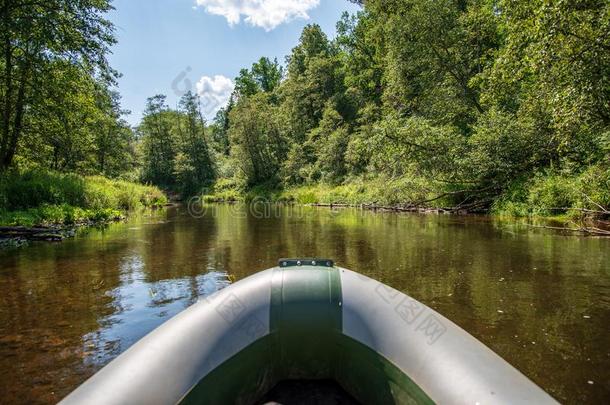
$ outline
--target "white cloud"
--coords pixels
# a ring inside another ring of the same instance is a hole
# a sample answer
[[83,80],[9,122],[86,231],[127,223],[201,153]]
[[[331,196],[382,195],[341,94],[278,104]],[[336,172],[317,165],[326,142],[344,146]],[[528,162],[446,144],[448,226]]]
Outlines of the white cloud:
[[268,31],[272,30],[282,24],[297,18],[309,19],[308,11],[318,6],[321,0],[196,0],[197,5],[205,8],[208,13],[225,17],[231,26],[239,23],[243,15],[246,22],[253,26],[261,27]]
[[201,103],[204,113],[207,118],[212,118],[220,108],[226,106],[232,93],[234,88],[234,84],[231,79],[221,75],[216,75],[212,78],[207,76],[203,76],[196,85],[197,93],[201,99]]

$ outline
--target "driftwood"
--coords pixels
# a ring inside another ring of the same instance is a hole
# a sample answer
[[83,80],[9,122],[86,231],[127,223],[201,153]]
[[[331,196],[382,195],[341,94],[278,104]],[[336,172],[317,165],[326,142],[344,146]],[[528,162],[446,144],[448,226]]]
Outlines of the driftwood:
[[545,229],[561,231],[579,233],[586,234],[594,236],[610,236],[610,231],[602,229],[595,227],[590,227],[584,226],[575,228],[571,227],[552,226],[540,225],[527,224],[529,227]]
[[453,207],[437,207],[433,208],[415,204],[388,206],[382,205],[378,205],[374,203],[352,204],[338,203],[317,203],[307,204],[305,205],[316,207],[341,208],[357,208],[375,211],[404,212],[413,213],[453,213],[464,214],[478,212],[482,212],[489,204],[492,201],[487,199],[468,203],[463,203]]
[[[9,245],[13,242],[19,243],[30,241],[38,241],[59,242],[75,236],[78,228],[88,226],[103,225],[109,222],[104,221],[83,221],[67,225],[55,225],[30,227],[20,226],[0,226],[0,247],[3,245]],[[125,218],[121,216],[113,219],[112,221],[116,221]]]
[[421,213],[448,213],[453,212],[449,209],[441,208],[428,208],[412,206],[387,206],[372,204],[365,204],[323,203],[313,203],[311,204],[306,204],[307,206],[333,208],[358,208],[366,210],[377,211],[398,212]]
[[31,228],[19,226],[14,227],[0,227],[0,239],[23,239],[39,241],[62,241],[65,237],[62,233],[62,229],[54,227],[35,227]]
[[[418,206],[385,206],[373,204],[350,204],[320,203],[306,204],[309,206],[318,207],[339,208],[357,208],[375,211],[419,213],[458,214],[465,214],[484,211],[486,207],[490,204],[491,200],[487,199],[470,203],[463,203],[455,207],[429,208]],[[569,232],[578,233],[594,236],[610,236],[610,230],[602,229],[598,227],[582,225],[574,227],[566,226],[551,226],[527,224],[529,227]],[[564,210],[576,210],[588,214],[600,214],[605,215],[610,214],[608,210],[601,211],[576,208],[557,208]],[[598,220],[596,223],[603,225],[610,225],[609,221]]]

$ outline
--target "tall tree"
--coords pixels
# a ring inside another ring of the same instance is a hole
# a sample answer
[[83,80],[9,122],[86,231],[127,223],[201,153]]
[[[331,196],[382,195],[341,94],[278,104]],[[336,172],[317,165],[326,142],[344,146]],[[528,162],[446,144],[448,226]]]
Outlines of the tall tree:
[[282,161],[287,151],[287,144],[280,130],[276,109],[271,103],[268,94],[262,93],[249,98],[243,99],[233,108],[230,114],[231,125],[229,134],[232,147],[231,154],[247,186],[252,186],[264,183],[273,183],[278,181],[278,172]]
[[241,69],[239,76],[235,80],[236,84],[235,89],[237,95],[244,97],[251,96],[262,91],[268,93],[272,93],[279,86],[283,76],[283,69],[276,59],[272,62],[269,58],[263,57],[253,64],[250,70],[246,69]]
[[157,185],[167,187],[172,187],[175,183],[175,160],[178,147],[175,134],[175,123],[178,118],[177,113],[170,110],[166,103],[166,96],[162,95],[157,95],[148,99],[142,122],[138,128],[138,132],[142,140],[144,159],[144,164],[142,176],[144,181]]
[[488,70],[484,84],[485,91],[483,95],[486,102],[500,109],[534,121],[540,136],[546,139],[547,162],[566,159],[580,166],[603,157],[603,134],[610,129],[610,3],[604,0],[538,1],[502,1],[498,3],[498,13],[501,18],[507,39],[492,68]]
[[182,191],[184,195],[194,195],[200,192],[203,188],[211,185],[215,178],[215,170],[205,134],[205,121],[201,113],[200,102],[198,96],[188,91],[180,100],[180,111],[182,115],[180,122],[179,131],[181,135],[179,153],[176,159],[175,169],[177,180],[181,186]]
[[4,170],[12,163],[34,105],[41,102],[42,90],[46,84],[45,77],[56,61],[62,61],[79,67],[92,74],[98,72],[104,79],[112,81],[116,74],[109,68],[106,58],[109,46],[115,42],[112,24],[102,16],[112,8],[108,0],[81,0],[77,1],[51,0],[40,2],[33,2],[25,0],[4,0],[0,9],[0,51],[3,59],[0,65],[0,97],[1,101],[0,128],[0,170]]
[[304,28],[299,44],[292,50],[292,54],[287,58],[288,64],[288,73],[287,78],[279,90],[282,103],[281,108],[287,127],[285,131],[298,144],[306,140],[308,132],[316,127],[322,118],[327,103],[336,95],[342,93],[343,87],[342,65],[327,37],[318,25],[309,25]]
[[483,111],[480,100],[480,90],[475,79],[493,60],[494,54],[499,46],[498,18],[491,1],[483,0],[422,0],[390,1],[372,0],[366,3],[370,13],[382,30],[385,43],[386,66],[384,74],[385,87],[384,100],[386,108],[390,111],[396,111],[406,116],[411,115],[423,116],[438,123],[455,125],[467,133],[470,126]]
[[132,129],[122,116],[129,113],[129,111],[123,110],[120,105],[120,94],[115,91],[108,91],[105,87],[99,86],[96,93],[96,103],[99,113],[93,123],[94,127],[92,131],[94,135],[94,152],[96,165],[99,172],[107,176],[113,177],[128,171],[136,166],[136,160],[134,147],[135,143],[134,133]]
[[278,88],[283,77],[283,68],[278,63],[277,59],[271,60],[263,56],[258,62],[254,63],[251,70],[254,77],[263,92],[271,93]]

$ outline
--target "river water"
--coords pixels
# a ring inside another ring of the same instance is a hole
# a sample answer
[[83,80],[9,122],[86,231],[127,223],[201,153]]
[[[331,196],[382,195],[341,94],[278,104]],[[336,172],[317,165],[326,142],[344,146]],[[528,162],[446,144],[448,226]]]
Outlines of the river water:
[[349,209],[337,211],[319,208],[260,206],[254,210],[241,206],[207,206],[194,217],[181,207],[136,217],[103,229],[82,230],[76,238],[57,244],[33,244],[23,248],[0,251],[0,403],[54,403],[158,325],[206,295],[258,271],[274,266],[280,257],[312,256],[333,258],[337,264],[373,277],[427,304],[470,332],[561,402],[573,403],[610,403],[610,239],[569,236],[482,217],[378,213]]

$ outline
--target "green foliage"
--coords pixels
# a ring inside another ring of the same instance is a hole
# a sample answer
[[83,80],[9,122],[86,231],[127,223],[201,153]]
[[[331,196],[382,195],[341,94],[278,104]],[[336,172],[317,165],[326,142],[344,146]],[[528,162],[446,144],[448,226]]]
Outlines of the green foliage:
[[531,178],[518,181],[512,184],[502,197],[496,201],[493,207],[493,212],[500,215],[519,216],[554,216],[567,215],[571,217],[582,216],[583,210],[598,211],[608,210],[610,206],[610,170],[601,166],[592,166],[584,172],[578,175],[573,175],[558,173],[539,174]]
[[177,116],[176,112],[170,110],[166,103],[166,96],[162,95],[157,95],[148,99],[143,119],[138,128],[139,135],[142,139],[143,159],[144,163],[143,168],[142,179],[153,184],[164,187],[168,187],[174,185],[175,159],[178,150],[177,141],[176,126]]
[[1,200],[5,202],[1,208],[10,211],[37,207],[44,204],[55,205],[67,204],[77,206],[85,206],[85,181],[83,177],[73,174],[63,174],[45,171],[32,170],[21,173],[16,171],[7,172],[3,174],[0,184],[0,192]]
[[183,194],[187,196],[198,194],[202,189],[211,185],[216,176],[216,171],[205,134],[205,122],[200,111],[200,103],[198,97],[189,92],[182,97],[180,104],[181,111],[183,116],[179,123],[180,143],[180,151],[175,158],[175,176]]
[[433,179],[439,177],[449,181],[457,181],[461,178],[462,160],[466,150],[466,138],[453,126],[435,126],[430,121],[419,117],[401,118],[388,114],[380,123],[372,128],[369,140],[369,152],[371,156],[370,164],[375,171],[387,174],[394,177],[407,175],[414,170]]
[[132,130],[121,117],[123,113],[120,107],[120,96],[100,80],[95,79],[72,64],[57,60],[49,68],[46,79],[45,97],[38,100],[35,105],[30,106],[27,131],[24,135],[24,143],[19,145],[17,161],[22,166],[35,166],[64,172],[75,171],[85,174],[101,174],[111,176],[117,176],[135,167],[135,140]]
[[310,132],[308,142],[311,146],[311,149],[315,151],[315,170],[321,180],[333,183],[338,183],[342,181],[347,172],[345,159],[345,155],[349,139],[349,130],[343,123],[341,115],[333,108],[327,107],[321,120],[319,126]]
[[252,74],[263,92],[270,93],[277,89],[283,76],[283,69],[275,58],[273,62],[266,57],[262,57],[259,61],[252,66]]
[[143,159],[143,164],[142,180],[162,187],[169,188],[179,191],[186,197],[198,194],[202,189],[211,185],[216,176],[216,169],[206,134],[206,124],[201,112],[200,100],[195,94],[188,92],[181,98],[178,110],[172,110],[166,105],[166,96],[160,95],[149,98],[144,117],[138,131],[142,139]]
[[472,180],[482,184],[491,184],[499,188],[505,183],[549,162],[551,158],[550,143],[538,133],[533,123],[526,119],[519,119],[513,114],[502,112],[495,109],[491,109],[480,116],[473,128],[473,134],[468,140],[469,154],[465,163],[467,170],[471,170]]
[[[426,206],[425,201],[436,192],[437,184],[432,184],[424,178],[417,178],[412,176],[408,178],[393,179],[385,177],[381,177],[369,180],[356,180],[344,185],[338,185],[320,184],[287,188],[279,195],[278,200],[307,204],[313,204],[317,203],[328,204],[332,203],[356,205],[363,204],[375,204],[381,206],[388,206],[403,205],[407,202],[422,202],[420,206]],[[435,206],[443,206],[448,200],[435,201]]]
[[64,204],[60,205],[44,205],[37,208],[33,208],[23,211],[0,212],[0,224],[7,226],[25,226],[30,227],[44,225],[69,225],[84,224],[92,222],[96,223],[100,223],[112,221],[122,217],[121,211],[110,208],[94,209],[85,209]]
[[280,130],[280,126],[277,119],[276,108],[271,103],[267,94],[262,93],[243,99],[232,109],[230,115],[231,126],[229,130],[229,137],[231,144],[231,154],[234,159],[234,164],[239,168],[238,175],[245,184],[249,187],[264,183],[274,182],[278,180],[277,176],[281,161],[287,150],[287,143]]
[[366,5],[375,23],[380,28],[385,52],[384,89],[383,99],[386,109],[409,115],[419,115],[442,125],[451,124],[466,132],[478,113],[482,112],[479,89],[474,79],[493,61],[493,55],[499,44],[496,14],[488,1],[427,0],[387,1],[368,1]]
[[242,69],[239,76],[235,80],[235,93],[242,97],[248,97],[262,91],[267,93],[271,93],[278,88],[283,75],[283,68],[278,64],[277,58],[273,61],[263,56],[259,61],[253,64],[251,70],[246,69]]
[[203,200],[206,202],[234,202],[238,201],[243,200],[243,189],[242,191],[237,183],[232,179],[219,179],[209,191],[203,195]]
[[[319,202],[438,205],[485,209],[516,215],[575,215],[583,210],[604,211],[609,202],[610,114],[610,3],[602,0],[554,1],[532,0],[386,0],[354,1],[364,7],[355,15],[345,14],[337,24],[337,37],[331,40],[318,25],[307,25],[283,66],[265,56],[239,72],[231,99],[208,126],[200,111],[199,98],[190,92],[183,96],[177,109],[170,109],[163,94],[149,98],[142,121],[135,132],[124,121],[119,96],[112,88],[116,74],[109,68],[105,56],[114,39],[112,25],[102,16],[112,8],[107,0],[70,2],[51,0],[43,5],[16,0],[1,9],[0,27],[5,35],[0,63],[0,130],[0,210],[20,210],[23,220],[46,217],[69,221],[93,215],[75,210],[130,209],[162,200],[153,189],[142,190],[130,183],[56,172],[139,180],[181,193],[185,197],[205,193],[207,199],[246,200],[262,194],[271,199]],[[22,173],[6,171],[15,165]]]
[[[36,163],[52,163],[60,170],[72,170],[79,166],[91,168],[94,164],[84,165],[99,145],[94,145],[98,134],[109,131],[115,134],[120,132],[117,128],[109,129],[109,120],[115,126],[124,126],[117,120],[116,109],[96,103],[96,96],[107,91],[117,75],[108,65],[106,58],[110,45],[115,43],[113,24],[103,17],[112,9],[109,0],[85,0],[77,1],[49,0],[42,3],[15,0],[3,2],[0,12],[0,30],[3,36],[0,47],[2,56],[0,64],[0,95],[2,99],[0,118],[0,171],[5,170],[22,157],[33,158]],[[105,172],[105,167],[99,171]]]
[[[264,58],[240,72],[230,104],[219,112],[211,128],[211,157],[217,170],[216,187],[208,187],[208,199],[247,200],[256,196],[307,203],[320,202],[451,206],[519,215],[564,215],[576,212],[601,210],[608,205],[608,170],[610,151],[609,89],[610,5],[600,0],[569,2],[554,1],[422,0],[371,0],[363,3],[363,10],[354,15],[344,14],[337,25],[337,38],[329,39],[318,25],[307,25],[287,60],[286,75],[277,62]],[[179,141],[173,141],[169,159],[145,154],[145,167],[153,162],[156,169],[164,168],[166,181],[189,186],[194,167]],[[165,139],[176,139],[170,124]],[[150,115],[158,118],[165,112]],[[159,125],[147,131],[152,134]]]
[[610,39],[607,34],[610,29],[610,5],[604,0],[564,1],[502,1],[497,5],[501,11],[503,28],[506,33],[506,40],[494,65],[490,71],[489,90],[486,95],[492,102],[509,104],[514,108],[531,108],[531,104],[541,104],[555,128],[565,130],[565,135],[580,128],[583,123],[591,124],[600,119],[607,124],[610,117],[610,77],[606,74],[610,68]]
[[329,103],[337,104],[343,91],[343,77],[341,61],[334,51],[326,36],[317,25],[310,25],[304,28],[299,45],[293,49],[292,54],[288,59],[288,75],[279,90],[281,103],[279,111],[285,130],[292,142],[299,144],[307,139],[307,133],[318,126]]
[[228,135],[228,130],[230,126],[229,119],[229,114],[234,105],[234,98],[231,97],[227,106],[220,109],[217,113],[212,124],[209,128],[211,135],[212,145],[216,152],[219,154],[227,156],[230,154],[230,145]]

